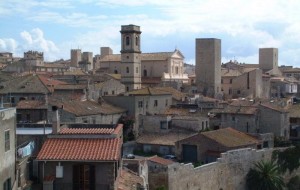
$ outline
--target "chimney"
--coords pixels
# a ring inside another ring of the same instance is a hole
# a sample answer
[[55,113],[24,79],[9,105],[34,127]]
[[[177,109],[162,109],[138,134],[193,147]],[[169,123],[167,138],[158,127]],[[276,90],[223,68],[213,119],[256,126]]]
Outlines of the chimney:
[[54,134],[58,134],[60,130],[60,121],[59,117],[58,110],[57,106],[52,106],[53,115],[52,118],[52,133]]

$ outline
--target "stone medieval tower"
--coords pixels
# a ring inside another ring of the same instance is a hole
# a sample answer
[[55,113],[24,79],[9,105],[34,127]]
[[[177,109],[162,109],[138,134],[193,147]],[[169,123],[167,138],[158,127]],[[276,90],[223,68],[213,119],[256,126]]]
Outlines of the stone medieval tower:
[[122,24],[120,34],[121,32],[121,82],[126,86],[126,90],[129,91],[136,89],[140,89],[141,87],[141,57],[140,36],[141,32],[140,30],[140,26],[130,25],[123,25]]
[[71,65],[72,67],[76,67],[80,66],[78,64],[81,60],[81,50],[79,49],[71,49]]
[[278,48],[260,48],[259,51],[259,68],[263,70],[263,72],[265,72],[274,69],[278,69]]
[[196,68],[195,72],[196,76],[196,82],[198,90],[201,93],[205,96],[214,97],[220,93],[221,93],[221,40],[213,38],[201,38],[196,40],[196,49],[195,53],[196,61]]

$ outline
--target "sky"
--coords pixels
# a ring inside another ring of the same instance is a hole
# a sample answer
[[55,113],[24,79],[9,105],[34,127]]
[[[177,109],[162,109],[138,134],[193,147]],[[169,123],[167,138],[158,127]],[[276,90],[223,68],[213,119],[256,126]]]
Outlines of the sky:
[[120,25],[134,24],[141,27],[141,46],[142,52],[169,52],[179,49],[185,57],[185,63],[195,64],[195,38],[218,38],[222,40],[222,62],[233,60],[243,63],[258,63],[258,49],[272,47],[279,49],[279,65],[289,65],[300,68],[300,0],[294,0],[125,0],[45,0],[41,1],[35,0],[0,0],[0,52],[12,52],[14,56],[23,57],[23,53],[30,50],[44,52],[45,61],[52,61],[60,59],[70,59],[70,49],[80,49],[84,52],[89,51],[95,55],[100,53],[100,47],[111,47],[115,53],[120,53],[121,42]]

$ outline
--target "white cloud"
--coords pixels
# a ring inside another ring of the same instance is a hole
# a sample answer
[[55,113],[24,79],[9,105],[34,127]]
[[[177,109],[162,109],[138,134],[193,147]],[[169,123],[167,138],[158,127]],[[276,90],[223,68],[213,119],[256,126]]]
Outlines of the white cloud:
[[62,14],[57,12],[45,11],[40,11],[35,14],[28,17],[29,20],[41,22],[48,22],[52,23],[63,24],[64,26],[77,27],[99,28],[100,23],[104,20],[108,18],[106,15],[102,15],[90,16],[84,13],[75,13],[77,12],[66,14]]
[[[300,13],[298,9],[300,2],[299,0],[291,0],[287,2],[279,0],[267,0],[263,1],[259,0],[238,0],[226,1],[212,0],[208,1],[202,0],[190,0],[186,1],[178,0],[169,1],[161,0],[129,0],[125,1],[115,0],[80,0],[75,2],[70,0],[64,0],[60,1],[56,0],[40,1],[36,0],[20,1],[13,0],[4,3],[0,3],[0,15],[8,15],[8,10],[13,14],[20,14],[27,20],[36,24],[43,23],[50,23],[57,26],[64,26],[70,33],[76,33],[77,36],[71,37],[73,42],[64,42],[59,45],[55,45],[53,41],[46,40],[42,33],[31,31],[24,31],[21,36],[25,43],[22,47],[27,47],[32,48],[37,47],[41,50],[54,54],[55,50],[58,46],[65,52],[55,51],[60,55],[64,54],[65,58],[69,58],[69,49],[80,46],[81,49],[98,53],[100,46],[110,46],[117,52],[120,48],[120,25],[129,24],[141,25],[143,43],[156,43],[149,40],[156,39],[160,42],[157,46],[164,42],[163,39],[167,36],[180,36],[184,41],[184,36],[206,37],[205,35],[222,39],[222,48],[226,40],[226,48],[223,52],[224,56],[239,56],[247,62],[257,62],[258,58],[254,58],[254,51],[257,52],[259,47],[279,47],[281,52],[285,52],[283,57],[286,62],[295,61],[299,61],[293,53],[298,53],[298,49],[300,38]],[[269,22],[276,26],[280,24],[281,30],[279,31],[268,28]],[[85,6],[95,6],[96,4],[97,8],[88,13]],[[191,48],[188,50],[183,50],[183,52],[193,52],[194,44],[185,46]],[[6,47],[8,42],[3,39],[0,42],[0,47]],[[75,32],[70,32],[75,27],[79,29]],[[189,61],[195,58],[190,56],[186,58]],[[83,32],[81,28],[87,28],[87,32]],[[245,52],[241,55],[242,51],[247,51],[252,50],[249,52]]]
[[44,34],[42,30],[38,28],[34,28],[30,32],[26,31],[21,32],[20,34],[22,41],[18,43],[15,39],[9,38],[11,39],[0,39],[0,51],[6,51],[11,52],[15,54],[15,56],[22,56],[24,52],[26,52],[30,50],[40,51],[45,53],[45,58],[51,60],[58,59],[57,55],[59,51],[59,49],[55,44],[53,41],[45,39]]
[[17,43],[14,39],[10,38],[6,39],[0,39],[0,51],[7,51],[12,52],[16,50],[17,48]]
[[20,32],[22,33],[20,34],[23,39],[29,44],[32,44],[33,42],[32,38],[29,32],[25,31],[22,31],[24,32]]

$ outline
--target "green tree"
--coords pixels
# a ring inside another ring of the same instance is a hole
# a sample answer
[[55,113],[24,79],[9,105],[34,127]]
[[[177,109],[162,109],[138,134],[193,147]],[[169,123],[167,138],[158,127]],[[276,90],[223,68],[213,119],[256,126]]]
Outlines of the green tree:
[[283,190],[283,189],[285,185],[283,181],[283,179],[280,174],[278,166],[273,162],[268,162],[261,161],[256,163],[254,168],[251,168],[247,175],[246,184],[249,190]]

